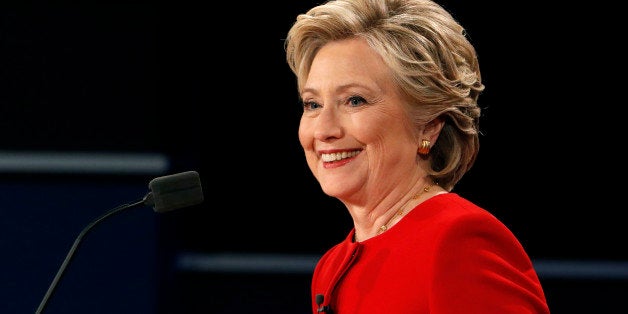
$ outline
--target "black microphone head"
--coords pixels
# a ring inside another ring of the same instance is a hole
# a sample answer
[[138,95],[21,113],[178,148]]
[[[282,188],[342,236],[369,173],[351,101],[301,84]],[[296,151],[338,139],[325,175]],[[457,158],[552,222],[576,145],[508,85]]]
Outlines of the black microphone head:
[[320,306],[324,301],[324,295],[322,294],[316,294],[315,299],[316,304]]
[[184,172],[160,177],[154,179],[149,182],[149,187],[150,191],[145,199],[144,203],[149,206],[153,206],[155,212],[164,212],[176,209],[190,206],[202,203],[204,199],[199,173],[195,171]]

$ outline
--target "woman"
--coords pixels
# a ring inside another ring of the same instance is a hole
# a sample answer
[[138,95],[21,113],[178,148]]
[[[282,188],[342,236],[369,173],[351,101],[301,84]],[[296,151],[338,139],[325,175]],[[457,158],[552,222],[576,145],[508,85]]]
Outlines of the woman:
[[542,287],[527,253],[509,229],[491,214],[451,190],[474,163],[479,149],[479,109],[477,101],[483,89],[476,52],[465,36],[464,30],[450,14],[437,4],[428,0],[337,0],[321,4],[298,16],[288,33],[285,44],[288,64],[296,76],[303,109],[298,135],[309,167],[325,193],[340,200],[346,207],[353,221],[353,228],[345,239],[325,253],[316,265],[311,285],[312,313],[549,313]]

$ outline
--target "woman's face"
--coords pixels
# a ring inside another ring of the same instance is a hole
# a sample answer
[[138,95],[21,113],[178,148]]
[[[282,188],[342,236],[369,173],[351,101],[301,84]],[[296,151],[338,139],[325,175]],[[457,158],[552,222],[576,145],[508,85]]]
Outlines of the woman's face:
[[362,39],[347,39],[328,43],[322,47],[315,57],[301,93],[304,109],[299,128],[299,140],[304,150],[308,166],[326,194],[350,202],[360,202],[372,197],[388,193],[391,189],[410,179],[417,170],[416,155],[418,143],[404,108],[404,98],[393,80],[389,69],[378,54]]

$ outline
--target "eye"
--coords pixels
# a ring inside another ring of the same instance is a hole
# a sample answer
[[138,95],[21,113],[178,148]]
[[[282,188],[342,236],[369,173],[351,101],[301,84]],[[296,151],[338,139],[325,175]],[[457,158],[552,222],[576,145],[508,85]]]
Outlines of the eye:
[[311,101],[303,101],[302,103],[304,111],[312,111],[317,109],[321,107],[317,102]]
[[352,107],[356,107],[366,104],[366,100],[362,97],[358,96],[351,96],[348,100],[348,105]]

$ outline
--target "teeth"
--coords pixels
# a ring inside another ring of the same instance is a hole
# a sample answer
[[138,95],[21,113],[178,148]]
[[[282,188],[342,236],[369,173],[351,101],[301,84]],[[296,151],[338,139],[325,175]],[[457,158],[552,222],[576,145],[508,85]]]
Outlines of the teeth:
[[344,151],[346,152],[341,152],[329,154],[322,154],[322,159],[324,162],[328,162],[337,161],[348,158],[353,157],[360,153],[360,151],[354,151],[348,152]]

